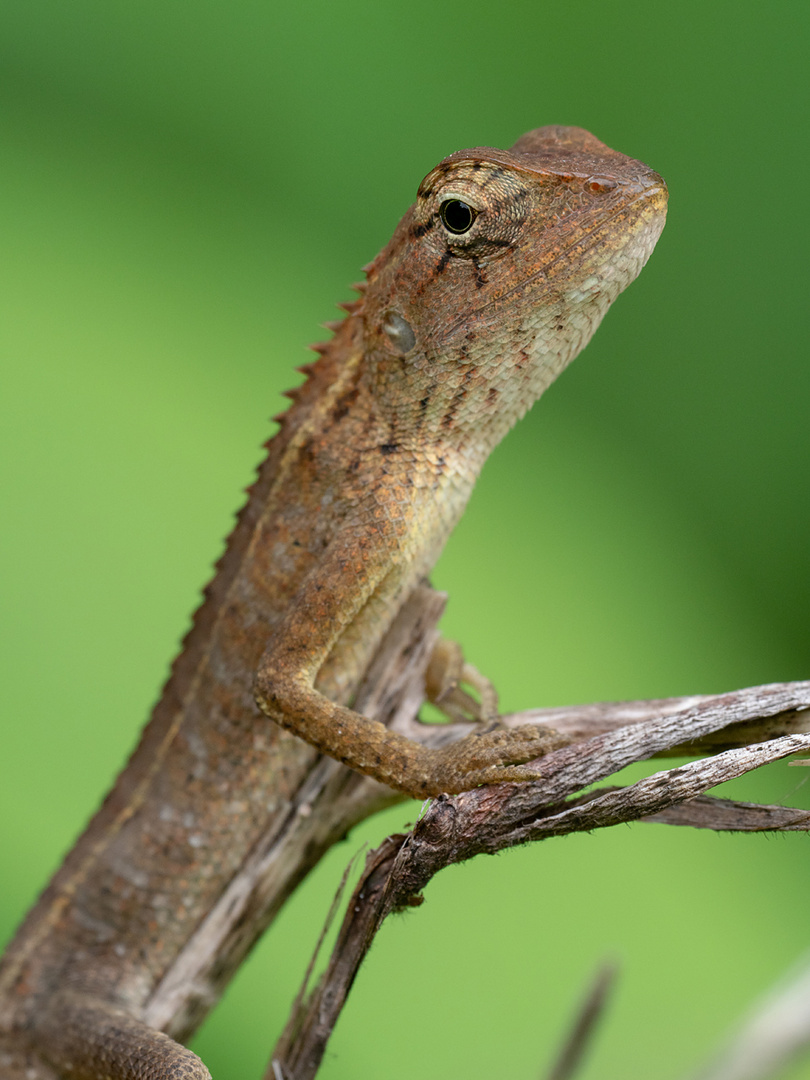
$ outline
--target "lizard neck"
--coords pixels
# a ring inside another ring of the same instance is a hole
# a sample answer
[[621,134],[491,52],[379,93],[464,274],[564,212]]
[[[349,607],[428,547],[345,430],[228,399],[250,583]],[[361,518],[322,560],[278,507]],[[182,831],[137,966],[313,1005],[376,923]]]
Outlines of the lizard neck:
[[[364,327],[365,346],[358,386],[376,420],[373,429],[393,454],[400,450],[427,463],[441,459],[447,469],[455,473],[459,484],[471,488],[491,451],[589,341],[613,298],[606,296],[591,304],[564,336],[557,331],[561,316],[556,305],[532,314],[532,326],[517,325],[494,354],[490,340],[481,339],[474,325],[463,325],[440,343],[399,358],[375,346],[373,327]],[[365,314],[361,308],[356,317],[362,319]]]

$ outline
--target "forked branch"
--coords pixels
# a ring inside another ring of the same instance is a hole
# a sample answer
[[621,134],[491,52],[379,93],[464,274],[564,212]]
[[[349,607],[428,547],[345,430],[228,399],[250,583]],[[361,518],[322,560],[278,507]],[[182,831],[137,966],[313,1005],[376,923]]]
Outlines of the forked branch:
[[[585,724],[599,731],[537,761],[538,781],[527,784],[501,784],[434,799],[410,834],[393,836],[367,857],[365,871],[352,897],[329,966],[307,1002],[300,1001],[274,1054],[267,1079],[304,1080],[315,1075],[327,1042],[360,965],[377,931],[389,913],[420,904],[422,889],[439,870],[482,853],[492,853],[514,845],[640,819],[723,830],[797,830],[810,828],[810,814],[804,811],[708,798],[704,793],[713,786],[789,755],[810,752],[810,734],[806,731],[810,701],[810,682],[751,688],[715,697],[686,699],[684,708],[661,702],[556,711],[555,726]],[[729,746],[728,750],[650,776],[626,787],[607,787],[584,791],[630,764],[694,745]],[[740,746],[735,743],[744,738],[761,738],[765,732],[779,732],[777,737]]]

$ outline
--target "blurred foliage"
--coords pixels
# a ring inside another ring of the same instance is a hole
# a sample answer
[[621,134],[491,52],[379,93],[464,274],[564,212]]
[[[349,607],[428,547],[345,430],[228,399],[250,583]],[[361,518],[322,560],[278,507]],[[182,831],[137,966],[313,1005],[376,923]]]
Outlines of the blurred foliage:
[[[0,9],[0,213],[4,251],[0,292],[3,726],[0,933],[8,936],[115,774],[149,709],[259,455],[257,448],[308,341],[386,239],[430,166],[463,145],[510,145],[524,130],[546,123],[576,123],[662,172],[671,188],[669,225],[647,270],[607,318],[591,347],[497,451],[434,577],[452,596],[444,628],[498,684],[505,707],[708,691],[808,676],[809,370],[806,345],[806,46],[810,8],[795,3],[558,4],[466,1],[275,5],[257,0],[143,0],[135,5],[96,0],[6,0]],[[592,968],[609,952],[624,965],[619,992],[585,1076],[676,1077],[705,1054],[736,1015],[806,947],[804,837],[721,836],[641,825],[531,847],[446,872],[429,887],[425,907],[387,927],[360,977],[330,1049],[322,1076],[540,1075]],[[364,837],[374,842],[419,812],[415,804],[369,823],[326,859],[263,941],[196,1042],[218,1080],[258,1077],[281,1025],[343,865]],[[804,772],[779,765],[734,787],[742,797],[808,804]]]

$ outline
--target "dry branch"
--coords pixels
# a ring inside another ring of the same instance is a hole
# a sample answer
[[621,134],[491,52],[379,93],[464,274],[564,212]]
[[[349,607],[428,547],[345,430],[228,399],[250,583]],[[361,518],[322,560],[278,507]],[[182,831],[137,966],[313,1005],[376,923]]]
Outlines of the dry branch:
[[[537,782],[493,785],[451,797],[437,797],[409,835],[391,837],[368,857],[365,871],[353,895],[328,968],[307,1002],[299,1004],[275,1052],[267,1077],[306,1080],[315,1075],[330,1034],[371,941],[390,912],[420,903],[422,890],[434,874],[446,866],[521,843],[640,819],[721,829],[790,830],[810,828],[810,814],[801,811],[707,798],[705,790],[790,754],[810,752],[810,735],[807,731],[810,683],[796,683],[752,688],[718,696],[554,711],[557,730],[566,722],[573,740],[576,732],[589,735],[537,761]],[[695,745],[729,746],[729,750],[655,774],[626,787],[583,790],[631,764]],[[425,741],[440,740],[448,729],[421,729]],[[755,745],[736,745],[739,739],[752,737]],[[761,741],[765,733],[778,733],[777,737]],[[468,725],[450,725],[456,732]]]
[[594,977],[572,1027],[551,1070],[548,1074],[546,1080],[572,1080],[580,1066],[589,1047],[592,1042],[596,1026],[603,1016],[617,977],[618,970],[615,964],[605,964]]

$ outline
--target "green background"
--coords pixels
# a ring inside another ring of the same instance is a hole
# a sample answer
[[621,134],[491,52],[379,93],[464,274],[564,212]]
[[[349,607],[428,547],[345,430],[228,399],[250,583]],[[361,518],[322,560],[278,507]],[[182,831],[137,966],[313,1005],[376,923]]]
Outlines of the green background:
[[[647,270],[610,313],[592,345],[496,452],[434,578],[452,596],[444,626],[499,686],[505,708],[725,690],[762,682],[807,678],[810,532],[807,319],[807,5],[714,2],[664,4],[426,2],[277,5],[247,0],[5,0],[0,10],[0,236],[2,698],[0,935],[9,935],[120,766],[147,714],[259,456],[258,447],[311,340],[390,233],[432,164],[460,146],[509,145],[527,128],[573,122],[661,171],[671,188],[669,223]],[[678,1077],[704,1057],[746,1005],[807,947],[807,837],[724,836],[640,824],[523,849],[447,871],[430,885],[424,907],[383,929],[328,1050],[323,1077],[540,1076],[592,969],[607,955],[621,959],[621,984],[584,1077]],[[258,1078],[287,1010],[342,868],[364,837],[374,843],[418,812],[411,803],[363,827],[321,865],[259,947],[196,1042],[218,1080]],[[780,765],[734,785],[740,796],[809,805],[805,771]]]

